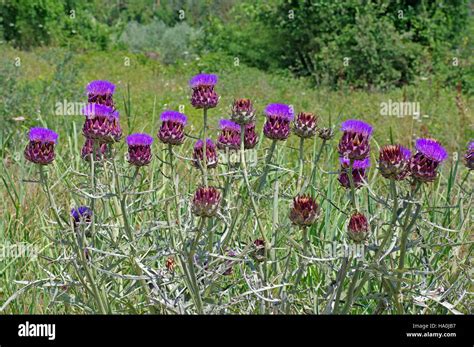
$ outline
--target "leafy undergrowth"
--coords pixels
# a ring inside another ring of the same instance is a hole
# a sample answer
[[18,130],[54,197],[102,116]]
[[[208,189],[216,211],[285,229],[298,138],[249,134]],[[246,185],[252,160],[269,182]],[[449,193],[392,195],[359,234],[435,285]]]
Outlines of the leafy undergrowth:
[[[62,50],[39,50],[25,52],[3,49],[1,76],[4,80],[1,141],[2,147],[0,237],[5,250],[21,243],[29,246],[38,256],[4,256],[0,261],[0,305],[3,313],[236,313],[351,313],[355,314],[408,313],[468,313],[471,297],[469,285],[472,245],[472,177],[461,161],[469,138],[470,102],[465,96],[426,80],[417,85],[381,94],[347,90],[337,92],[313,89],[307,81],[269,74],[210,55],[188,65],[164,66],[147,57],[123,52],[73,54]],[[257,128],[260,140],[255,151],[248,151],[249,190],[235,154],[236,165],[224,164],[226,154],[220,153],[220,166],[209,171],[209,182],[223,192],[219,216],[202,221],[191,213],[191,198],[201,182],[201,172],[191,165],[192,148],[203,127],[202,112],[191,107],[188,78],[202,70],[219,74],[220,105],[209,111],[209,137],[217,139],[219,118],[228,118],[233,98],[250,97],[257,110]],[[114,157],[92,167],[79,156],[83,141],[81,115],[56,115],[56,102],[85,102],[84,86],[93,79],[106,79],[118,84],[115,98],[124,134],[147,132],[155,137],[152,164],[136,170],[126,162],[124,141],[113,146]],[[365,185],[355,193],[359,210],[367,215],[372,229],[361,258],[347,257],[342,250],[355,244],[347,238],[347,224],[352,211],[350,192],[339,185],[337,143],[340,137],[339,124],[347,118],[359,118],[374,125],[370,167]],[[448,149],[449,157],[435,182],[423,185],[412,197],[410,181],[398,182],[395,196],[376,168],[379,146],[398,142],[412,149],[416,137],[436,137]],[[295,110],[318,113],[320,127],[336,127],[335,137],[325,143],[318,137],[306,140],[300,152],[297,136],[278,144],[267,166],[266,161],[272,143],[262,135],[263,109],[271,101],[292,104]],[[41,179],[37,166],[26,161],[23,156],[29,126],[45,126],[59,132],[56,160],[45,168],[46,179]],[[302,230],[292,225],[288,216],[292,199],[298,192],[297,184],[301,162],[303,179],[312,183],[306,189],[315,197],[322,211],[317,223],[307,229],[309,245],[305,250]],[[189,117],[186,142],[170,151],[156,139],[160,113],[166,109],[179,109]],[[70,223],[69,210],[80,205],[89,205],[94,201],[95,230],[92,235],[79,240]],[[381,103],[392,101],[420,102],[421,118],[380,115]],[[410,227],[405,265],[399,270],[401,234]],[[261,226],[268,244],[263,262],[253,243],[262,236]],[[44,191],[47,182],[59,216],[59,222]],[[382,240],[390,232],[394,232],[382,254],[376,254]],[[396,222],[391,224],[397,195]],[[13,66],[16,56],[21,58],[21,66]],[[257,216],[250,201],[254,196]],[[257,189],[266,173],[262,189]]]

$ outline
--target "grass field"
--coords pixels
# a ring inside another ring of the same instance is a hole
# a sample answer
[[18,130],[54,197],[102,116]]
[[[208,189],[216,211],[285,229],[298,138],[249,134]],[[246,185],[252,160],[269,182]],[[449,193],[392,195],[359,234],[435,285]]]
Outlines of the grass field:
[[[38,257],[4,255],[0,260],[0,309],[2,313],[340,313],[366,314],[409,313],[472,313],[473,177],[463,163],[464,152],[473,135],[472,100],[459,91],[442,87],[433,77],[423,78],[411,86],[385,92],[364,92],[346,88],[337,91],[313,88],[307,80],[266,73],[211,54],[192,63],[167,66],[145,56],[118,51],[73,53],[59,49],[38,49],[28,52],[2,48],[0,73],[2,98],[0,236],[5,251],[23,243],[35,251]],[[224,196],[219,217],[203,221],[191,215],[190,200],[201,180],[200,172],[189,164],[193,144],[203,128],[202,111],[191,107],[188,80],[201,71],[219,74],[220,105],[209,111],[209,137],[217,139],[219,118],[228,118],[233,98],[251,97],[257,109],[257,129],[260,134],[255,163],[248,163],[251,187],[270,169],[263,191],[255,195],[258,213],[256,218],[240,168],[221,164],[210,172],[210,183],[221,188]],[[125,135],[145,131],[155,137],[153,163],[135,172],[125,160],[126,145],[123,140],[115,146],[116,158],[92,169],[79,155],[84,140],[81,132],[83,115],[56,115],[57,103],[86,103],[85,85],[95,79],[106,79],[118,85],[114,96]],[[351,211],[349,192],[339,185],[337,144],[340,137],[339,124],[350,117],[364,120],[374,126],[370,169],[366,186],[357,191],[358,206],[369,218],[372,230],[360,260],[328,253],[330,249],[352,244],[346,237],[346,224]],[[436,137],[450,153],[435,183],[424,184],[413,198],[408,198],[410,183],[398,183],[394,194],[376,168],[379,147],[391,143],[400,143],[412,149],[415,138]],[[45,126],[59,133],[56,160],[44,170],[57,212],[65,222],[72,207],[95,202],[95,235],[87,240],[88,260],[80,254],[70,225],[60,226],[39,178],[38,167],[24,160],[23,154],[30,126]],[[264,165],[271,142],[261,134],[264,106],[276,102],[291,104],[296,111],[316,112],[321,127],[335,127],[335,137],[324,145],[318,137],[306,140],[301,152],[297,136],[278,143],[269,167]],[[304,251],[301,230],[291,224],[288,215],[301,167],[304,180],[316,174],[309,189],[323,210],[317,223],[308,229],[310,247]],[[166,109],[179,109],[189,117],[186,143],[176,149],[172,168],[168,148],[156,139],[160,113]],[[419,102],[420,117],[381,115],[382,104],[392,102]],[[257,219],[261,223],[269,245],[266,262],[252,259],[252,242],[261,236]],[[401,234],[412,217],[414,221],[410,229],[405,265],[399,270]],[[183,265],[191,243],[200,228],[204,230],[191,265]],[[382,261],[375,260],[377,246],[392,227],[394,232]],[[399,208],[395,223],[391,223],[396,195]],[[173,272],[165,265],[170,256],[177,261]],[[234,273],[226,277],[222,274],[231,261]],[[409,206],[420,206],[416,214],[407,212]],[[229,257],[229,248],[236,254]]]

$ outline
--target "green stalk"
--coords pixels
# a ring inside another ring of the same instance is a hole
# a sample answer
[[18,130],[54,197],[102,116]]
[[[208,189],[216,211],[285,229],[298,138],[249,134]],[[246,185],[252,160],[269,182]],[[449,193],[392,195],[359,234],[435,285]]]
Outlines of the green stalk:
[[297,186],[297,191],[300,195],[302,192],[303,177],[304,165],[304,138],[300,136],[299,153],[299,172]]
[[207,161],[207,112],[207,108],[203,108],[203,138],[204,136],[203,143],[203,163],[199,164],[202,166],[203,174],[203,183],[206,188],[208,185]]
[[[253,195],[248,176],[247,167],[245,157],[245,147],[244,143],[245,133],[244,134],[245,126],[241,124],[241,146],[240,150],[241,154],[241,166],[243,173],[245,182],[252,206],[255,217],[257,220],[257,224],[262,237],[265,242],[265,245],[268,245],[267,239],[265,235],[264,228],[258,215],[258,208]],[[267,247],[265,247],[265,259],[267,259]]]

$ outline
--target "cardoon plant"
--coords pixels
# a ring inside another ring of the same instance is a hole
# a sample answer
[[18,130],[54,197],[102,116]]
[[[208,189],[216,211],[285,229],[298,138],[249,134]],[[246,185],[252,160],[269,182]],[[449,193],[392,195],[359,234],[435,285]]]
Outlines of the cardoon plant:
[[213,217],[218,212],[219,206],[221,199],[221,195],[218,189],[212,186],[206,187],[203,186],[198,188],[195,193],[192,202],[192,211],[196,216],[203,217]]
[[231,111],[231,120],[240,125],[245,125],[254,122],[255,120],[256,111],[255,110],[250,99],[244,98],[234,100]]
[[294,113],[292,109],[289,105],[283,104],[268,104],[264,111],[266,117],[266,121],[264,125],[263,131],[265,136],[270,139],[275,140],[285,140],[289,137],[290,133],[290,124],[294,117]]
[[312,113],[304,112],[300,112],[295,118],[293,124],[293,130],[296,135],[301,138],[309,138],[314,136],[317,134],[318,130],[317,126],[318,122],[318,117]]
[[55,158],[55,145],[57,142],[58,134],[50,129],[44,128],[35,127],[30,129],[29,134],[29,142],[24,151],[24,155],[27,160],[36,164],[45,165],[50,164]]
[[237,124],[232,121],[226,119],[222,119],[219,124],[221,131],[218,137],[217,143],[217,147],[222,150],[228,148],[234,150],[238,150],[240,147],[241,127]]
[[115,109],[114,105],[113,96],[115,89],[115,85],[109,81],[103,80],[96,80],[89,83],[86,88],[88,99],[88,103],[94,104],[98,104],[108,106]]
[[167,110],[162,113],[160,118],[162,123],[158,132],[158,137],[160,141],[166,144],[175,145],[181,145],[184,141],[185,136],[184,129],[186,125],[187,121],[187,117],[183,114],[177,111]]
[[128,147],[128,159],[129,163],[133,165],[138,167],[148,165],[151,161],[152,156],[151,149],[151,145],[153,142],[153,137],[147,134],[137,133],[127,136],[126,140]]
[[[216,146],[212,140],[208,138],[207,141],[198,140],[194,145],[193,158],[193,163],[195,167],[200,168],[215,168],[218,163],[218,157],[217,153]],[[205,159],[203,154],[205,149],[206,154]]]
[[83,128],[83,134],[88,138],[96,140],[99,143],[108,143],[117,142],[121,139],[122,131],[119,121],[119,113],[112,108],[111,107],[98,104],[88,104],[82,111],[86,118]]
[[416,141],[415,147],[417,151],[410,161],[410,172],[416,181],[423,182],[433,182],[436,178],[438,174],[438,167],[448,156],[447,152],[437,140],[428,138],[421,138]]
[[347,230],[349,238],[356,242],[360,242],[364,241],[367,237],[370,231],[370,226],[366,217],[363,213],[355,212],[351,217],[348,224]]
[[[217,83],[218,79],[217,75],[211,74],[198,74],[191,79],[189,83],[193,91],[191,99],[191,104],[198,109],[203,109],[203,126],[201,138],[205,140],[202,143],[203,152],[207,154],[207,120],[208,116],[207,112],[209,108],[213,108],[217,106],[219,98],[215,90],[215,86]],[[204,184],[206,187],[208,183],[207,172],[208,165],[202,165],[202,171]]]
[[366,179],[366,171],[369,166],[370,168],[370,159],[368,158],[361,160],[354,160],[352,170],[352,175],[351,175],[350,164],[350,160],[345,158],[340,158],[341,170],[339,175],[338,180],[343,187],[347,189],[351,189],[351,176],[355,190],[361,187]]
[[100,143],[94,144],[94,140],[89,138],[86,138],[85,142],[81,150],[81,156],[83,160],[89,161],[94,150],[95,147],[95,150],[94,161],[100,161],[105,158],[106,158],[107,152],[110,147],[110,144],[104,143]]
[[219,97],[215,90],[215,86],[217,83],[218,79],[217,75],[211,74],[198,74],[191,79],[189,83],[193,91],[191,99],[191,103],[195,108],[200,109],[207,109],[216,107],[219,101]]
[[379,154],[378,168],[382,176],[388,179],[393,179],[399,181],[405,179],[409,173],[409,166],[411,155],[411,151],[403,146],[397,144],[395,145],[386,145],[381,148]]
[[342,137],[339,143],[338,150],[340,157],[346,158],[352,160],[363,160],[369,156],[370,146],[369,142],[372,131],[372,127],[368,124],[359,120],[347,120],[341,124],[341,129],[343,133]]
[[293,198],[293,205],[290,211],[290,215],[289,216],[292,223],[301,227],[306,227],[312,225],[316,221],[320,214],[320,210],[319,206],[313,198],[307,195],[300,195]]
[[256,145],[258,142],[258,136],[256,133],[255,128],[255,124],[256,123],[252,122],[246,124],[244,130],[244,145],[245,149],[253,149]]

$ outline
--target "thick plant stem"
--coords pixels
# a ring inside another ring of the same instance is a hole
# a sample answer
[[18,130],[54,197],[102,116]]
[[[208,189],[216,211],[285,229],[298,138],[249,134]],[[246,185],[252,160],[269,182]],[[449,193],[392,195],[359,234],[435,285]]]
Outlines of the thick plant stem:
[[174,161],[174,157],[171,144],[168,145],[169,159],[171,171],[171,177],[174,195],[174,199],[176,212],[176,220],[178,224],[178,225],[180,229],[182,225],[182,221],[179,201],[178,176],[176,170]]
[[[264,230],[264,228],[258,215],[258,208],[250,185],[245,157],[245,150],[244,141],[245,133],[244,135],[245,126],[241,124],[241,145],[240,149],[241,155],[241,166],[243,173],[245,182],[247,189],[251,202],[252,207],[255,217],[257,220],[257,224],[262,237],[265,242],[265,245],[268,245],[266,236]],[[265,253],[267,253],[267,247],[265,247]],[[264,258],[267,259],[267,257]]]
[[299,153],[299,171],[297,185],[297,193],[302,194],[303,177],[304,167],[304,138],[300,136]]
[[257,194],[261,192],[261,191],[265,185],[268,174],[270,167],[270,163],[272,159],[274,151],[275,151],[276,145],[277,140],[273,140],[269,151],[266,158],[264,170],[261,176],[260,177],[256,191]]
[[[398,195],[396,187],[395,180],[391,178],[390,183],[390,191],[392,196],[393,202],[392,211],[392,215],[388,231],[387,232],[376,252],[374,258],[377,263],[380,262],[383,251],[387,243],[391,238],[393,234],[396,229],[396,223],[398,215]],[[358,277],[358,273],[360,272],[359,267],[358,267],[354,275],[350,286],[348,298],[344,307],[343,313],[347,313],[349,311],[353,301],[354,295],[354,291]],[[357,294],[368,279],[368,274],[366,273],[363,278],[361,282],[357,291]]]
[[348,266],[350,262],[350,258],[348,257],[344,257],[342,261],[341,267],[338,274],[337,279],[337,287],[336,296],[334,300],[334,304],[333,313],[337,314],[339,309],[339,305],[340,297],[342,292],[344,281],[346,277]]
[[189,269],[190,281],[192,283],[192,287],[193,296],[198,314],[203,314],[203,306],[202,299],[200,293],[196,275],[195,270],[194,257],[199,240],[203,232],[204,226],[206,221],[205,218],[201,218],[195,238],[191,246],[190,250],[188,254],[188,265]]
[[[321,156],[323,150],[327,140],[323,140],[317,154],[314,157],[311,174],[306,180],[302,189],[302,191],[305,191],[308,187],[309,186],[314,187],[316,184],[315,179],[316,181],[316,175],[317,165]],[[314,188],[312,188],[311,191],[314,191]]]
[[203,162],[199,163],[202,167],[203,175],[203,183],[206,188],[208,185],[208,170],[207,164],[208,166],[207,157],[207,122],[208,114],[207,116],[208,109],[204,107],[203,112]]
[[[411,230],[415,223],[413,221],[409,223],[412,210],[414,203],[410,202],[407,209],[402,231],[400,245],[400,252],[399,263],[397,271],[398,271],[396,289],[396,296],[398,299],[400,295],[401,285],[405,262],[405,258],[407,247],[407,242],[409,234]],[[417,182],[415,186],[412,190],[412,193],[409,200],[413,200],[421,184],[420,182]],[[399,310],[399,314],[403,313],[403,306],[400,301]]]
[[54,216],[59,227],[63,227],[62,223],[63,224],[60,217],[53,197],[51,193],[47,176],[45,172],[44,167],[43,165],[39,165],[40,178],[47,196],[50,207],[53,211]]

